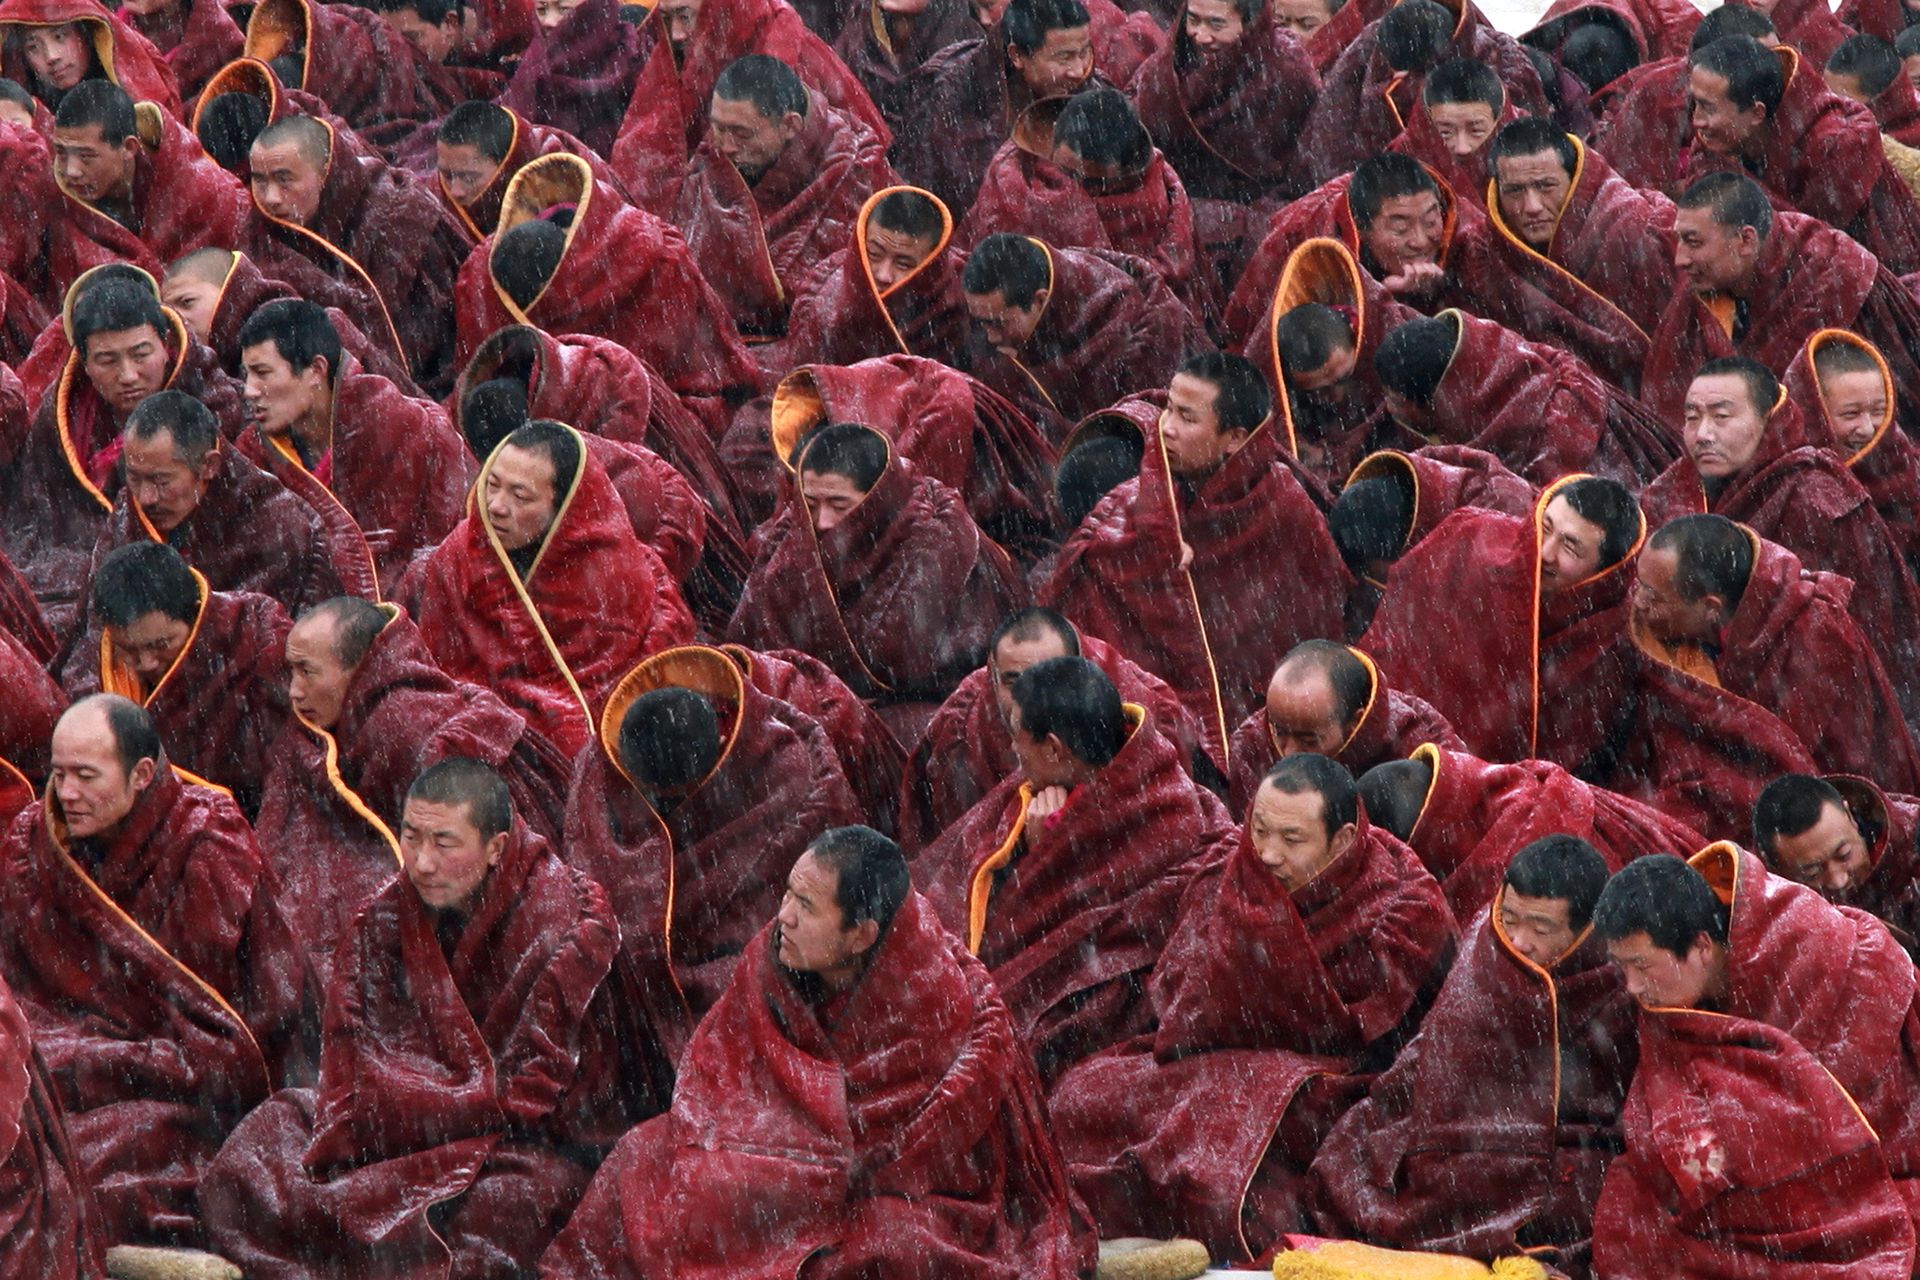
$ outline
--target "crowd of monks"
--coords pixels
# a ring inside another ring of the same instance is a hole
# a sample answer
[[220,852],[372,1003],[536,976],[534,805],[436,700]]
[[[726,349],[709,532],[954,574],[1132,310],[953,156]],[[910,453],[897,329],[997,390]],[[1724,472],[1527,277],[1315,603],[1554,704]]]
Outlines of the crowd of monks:
[[1121,1266],[1133,1239],[1196,1241],[1212,1260],[1296,1275],[1907,1280],[1920,1260],[1920,0],[1561,1],[1515,38],[1465,0],[456,0],[0,0],[0,1280],[81,1280],[225,1260],[251,1280],[1066,1280]]

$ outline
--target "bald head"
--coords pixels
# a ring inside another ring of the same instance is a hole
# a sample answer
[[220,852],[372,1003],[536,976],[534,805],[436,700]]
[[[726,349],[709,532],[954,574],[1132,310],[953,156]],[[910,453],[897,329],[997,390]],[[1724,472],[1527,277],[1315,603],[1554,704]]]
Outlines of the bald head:
[[1366,664],[1344,645],[1315,639],[1296,646],[1278,665],[1267,690],[1266,713],[1270,734],[1281,758],[1306,752],[1334,757],[1351,736],[1373,693],[1373,677]]
[[210,247],[193,251],[172,263],[167,269],[160,286],[161,301],[176,312],[196,338],[203,342],[208,340],[221,291],[236,261],[236,254],[226,249]]
[[333,136],[323,123],[308,116],[289,116],[264,127],[252,143],[248,158],[251,191],[257,206],[269,216],[304,228],[316,215],[330,162]]
[[81,699],[63,714],[53,731],[49,787],[57,814],[71,838],[83,840],[111,836],[122,824],[164,765],[164,754],[152,720],[145,710],[122,696],[103,694]]
[[350,685],[372,644],[394,617],[387,609],[357,597],[337,597],[308,609],[289,632],[285,651],[289,674],[289,699],[295,711],[314,728],[331,732],[340,720]]

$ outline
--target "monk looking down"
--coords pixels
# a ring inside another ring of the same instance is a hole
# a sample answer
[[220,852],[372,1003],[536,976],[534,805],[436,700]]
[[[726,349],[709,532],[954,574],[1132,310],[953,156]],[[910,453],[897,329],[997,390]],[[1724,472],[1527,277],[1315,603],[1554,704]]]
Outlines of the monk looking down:
[[1910,795],[1890,794],[1861,777],[1787,774],[1768,784],[1753,809],[1753,846],[1775,874],[1815,889],[1832,903],[1860,908],[1879,918],[1910,953],[1920,952],[1920,878],[1916,878],[1916,835],[1920,833],[1920,801]]

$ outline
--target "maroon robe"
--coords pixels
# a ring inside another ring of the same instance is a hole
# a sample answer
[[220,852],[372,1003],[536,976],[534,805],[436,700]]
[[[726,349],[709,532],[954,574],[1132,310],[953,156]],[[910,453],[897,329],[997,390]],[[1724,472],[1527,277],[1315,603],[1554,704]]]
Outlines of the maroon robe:
[[1219,857],[1216,845],[1232,826],[1222,805],[1185,773],[1173,744],[1153,727],[1142,708],[1129,707],[1129,741],[1089,781],[1071,791],[1067,805],[1029,831],[1027,814],[1036,787],[1021,774],[1010,775],[913,860],[913,877],[946,924],[991,971],[1046,1082],[1076,1063],[1150,1028],[1153,1014],[1143,988],[1175,925],[1180,900],[1193,876]]
[[[1562,45],[1578,26],[1590,23],[1606,24],[1630,39],[1636,67],[1656,60],[1687,57],[1693,34],[1701,21],[1701,11],[1687,0],[1553,0],[1534,27],[1520,37],[1523,43],[1551,54],[1558,63]],[[1563,108],[1569,75],[1561,69]]]
[[1865,103],[1874,116],[1883,134],[1909,147],[1920,146],[1920,91],[1905,74],[1896,74],[1881,92]]
[[[239,333],[256,309],[270,301],[304,296],[290,284],[268,278],[246,254],[235,252],[214,302],[209,331],[203,342],[214,351],[221,368],[237,370],[241,368]],[[341,341],[343,356],[351,356],[367,371],[391,382],[406,395],[416,397],[421,394],[384,321],[371,332],[361,330],[359,322],[338,306],[328,305],[325,311]]]
[[0,74],[38,94],[42,87],[31,71],[25,58],[24,39],[26,29],[76,24],[87,37],[92,54],[105,78],[121,87],[134,101],[152,101],[170,115],[179,116],[182,102],[173,75],[163,55],[117,13],[92,0],[9,0],[6,13],[0,16]]
[[164,57],[184,102],[194,101],[210,78],[222,67],[243,54],[244,36],[234,18],[219,0],[180,0],[180,16],[169,15],[150,17],[127,12],[122,19],[147,39]]
[[57,721],[66,708],[67,698],[46,670],[45,661],[18,636],[0,626],[0,759],[40,777],[49,766],[50,738]]
[[1259,1258],[1282,1234],[1298,1227],[1305,1173],[1334,1121],[1412,1034],[1452,960],[1457,933],[1438,886],[1405,845],[1360,818],[1353,847],[1291,893],[1264,864],[1243,832],[1224,863],[1198,875],[1184,897],[1181,917],[1150,980],[1157,1030],[1077,1065],[1051,1091],[1050,1108],[1072,1180],[1106,1235],[1197,1236],[1215,1258]]
[[670,1112],[630,1133],[605,1163],[577,1214],[543,1261],[540,1275],[551,1280],[630,1280],[659,1275],[806,1276],[834,1280],[893,1273],[910,1259],[952,1280],[987,1280],[1012,1275],[1058,1280],[1091,1273],[1094,1235],[1065,1178],[1032,1064],[985,969],[943,928],[927,900],[910,893],[875,948],[856,987],[820,1003],[808,997],[775,958],[770,928],[759,933],[741,958],[732,984],[701,1027],[684,1057]]
[[[1449,188],[1483,214],[1487,213],[1487,201],[1492,133],[1480,145],[1465,155],[1456,155],[1437,129],[1423,98],[1415,101],[1408,113],[1404,130],[1388,149],[1409,155],[1444,180]],[[1495,114],[1495,131],[1523,115],[1503,92],[1501,107]]]
[[974,38],[980,33],[967,0],[930,0],[926,8],[915,15],[902,15],[910,24],[905,32],[897,34],[879,0],[866,0],[832,41],[834,52],[861,84],[895,135],[903,134],[921,78],[917,74],[924,63],[951,44]]
[[[0,267],[11,280],[36,274],[44,268],[39,252],[46,223],[60,198],[52,173],[50,134],[52,117],[42,106],[36,110],[37,127],[0,123],[0,172],[7,179],[4,193],[0,193],[0,212],[10,233],[0,239]],[[58,299],[33,297],[33,305],[43,311]],[[9,330],[19,328],[18,321],[8,320]]]
[[1813,69],[1823,69],[1840,44],[1855,33],[1824,0],[1780,0],[1769,14],[1779,41],[1795,49]]
[[275,883],[243,817],[223,791],[185,784],[163,765],[116,832],[106,838],[74,842],[51,795],[17,817],[6,840],[0,894],[9,926],[0,945],[0,971],[33,1025],[36,1046],[67,1116],[67,1132],[99,1206],[102,1237],[116,1243],[195,1244],[202,1238],[195,1203],[196,1180],[234,1123],[288,1074],[304,1071],[314,1009],[301,945],[277,910]]
[[1599,118],[1589,140],[1592,150],[1599,152],[1629,185],[1641,191],[1667,192],[1678,175],[1682,154],[1691,137],[1691,111],[1689,103],[1690,59],[1685,49],[1663,58],[1642,64],[1602,88],[1592,101]]
[[0,1276],[8,1280],[89,1280],[104,1273],[104,1246],[92,1193],[67,1134],[63,1110],[47,1069],[35,1049],[27,1013],[0,983],[0,1205],[4,1205],[5,1232],[0,1237]]
[[292,86],[314,96],[367,142],[378,147],[401,140],[419,124],[439,118],[461,100],[445,68],[433,63],[375,10],[320,0],[263,0],[253,9],[246,28],[245,56],[267,63],[284,56],[298,61],[302,71]]
[[542,155],[564,153],[578,156],[589,164],[596,180],[616,186],[610,167],[582,141],[560,129],[537,123],[502,105],[511,120],[512,140],[506,154],[481,190],[465,202],[455,199],[439,176],[437,162],[437,123],[424,126],[409,141],[400,160],[433,185],[443,203],[467,231],[472,242],[477,243],[495,231],[507,187],[515,175],[530,161]]
[[579,139],[599,157],[611,152],[647,49],[641,29],[622,19],[619,0],[585,0],[553,30],[537,26],[531,43],[498,102],[522,119],[539,122]]
[[239,1125],[205,1178],[210,1235],[218,1251],[261,1280],[379,1275],[413,1280],[526,1273],[584,1193],[597,1158],[631,1122],[657,1110],[665,1099],[622,1075],[622,1056],[642,1046],[622,1042],[608,976],[620,936],[604,889],[560,860],[542,839],[517,822],[467,917],[430,911],[406,876],[393,877],[358,916],[334,957],[318,1086],[279,1093]]
[[1880,919],[1911,954],[1920,949],[1920,848],[1920,797],[1886,793],[1866,778],[1830,774],[1824,779],[1838,790],[1867,847],[1871,866],[1864,881],[1853,886],[1844,901]]
[[620,501],[636,538],[657,556],[673,582],[685,582],[701,558],[706,528],[706,508],[684,477],[668,463],[644,447],[583,434],[580,438],[588,451],[605,472]]

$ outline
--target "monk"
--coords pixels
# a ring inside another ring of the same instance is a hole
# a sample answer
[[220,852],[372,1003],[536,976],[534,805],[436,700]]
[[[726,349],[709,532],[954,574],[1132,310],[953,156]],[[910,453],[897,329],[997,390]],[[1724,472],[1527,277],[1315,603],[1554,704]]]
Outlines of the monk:
[[1827,59],[1822,76],[1831,92],[1869,108],[1884,135],[1910,147],[1920,143],[1920,94],[1903,72],[1900,58],[1891,43],[1869,33],[1848,36]]
[[419,629],[395,607],[342,596],[303,613],[284,641],[292,718],[270,749],[258,828],[285,890],[286,909],[295,919],[322,978],[330,971],[335,945],[358,909],[399,866],[394,832],[413,774],[456,755],[479,759],[505,777],[521,819],[540,835],[559,838],[568,769],[566,757],[490,691],[447,676],[427,651]]
[[391,145],[408,137],[424,122],[439,118],[470,90],[485,94],[492,85],[468,84],[404,36],[374,8],[340,7],[315,0],[263,0],[248,17],[244,56],[274,66],[285,85],[320,100],[331,114],[374,146]]
[[1435,316],[1410,319],[1387,335],[1374,354],[1374,371],[1384,389],[1387,411],[1404,427],[1437,443],[1470,447],[1492,453],[1516,474],[1541,487],[1574,472],[1591,472],[1636,490],[1665,471],[1680,455],[1679,440],[1660,418],[1636,399],[1608,383],[1575,358],[1554,347],[1528,341],[1500,325],[1451,308]]
[[178,117],[181,98],[163,55],[116,13],[91,0],[28,0],[12,5],[0,24],[0,73],[29,90],[49,111],[57,109],[66,93],[85,80],[104,79],[117,84],[136,100],[153,102],[170,115]]
[[268,301],[251,315],[237,336],[250,420],[236,447],[308,503],[330,526],[342,521],[358,526],[384,589],[393,589],[415,555],[437,545],[458,523],[476,467],[443,409],[432,401],[414,398],[344,354],[339,334],[323,307],[300,299]]
[[194,101],[215,72],[243,53],[244,34],[224,5],[207,0],[158,0],[137,10],[128,7],[122,11],[122,21],[149,41],[163,55],[184,102]]
[[7,1082],[0,1098],[0,1195],[4,1195],[8,1228],[4,1237],[7,1276],[26,1280],[31,1277],[79,1280],[106,1273],[98,1210],[66,1131],[64,1112],[47,1068],[36,1049],[27,1011],[0,983],[0,1078]]
[[10,925],[0,946],[0,972],[34,1027],[36,1048],[50,1072],[82,1172],[98,1203],[101,1234],[108,1244],[199,1244],[204,1238],[196,1197],[197,1178],[235,1122],[280,1083],[302,1077],[313,1057],[303,1038],[318,1025],[301,945],[278,911],[276,885],[245,821],[226,792],[181,781],[171,770],[150,716],[123,697],[96,695],[73,706],[54,729],[52,777],[44,796],[15,820],[5,841],[0,894]]
[[893,185],[884,138],[858,116],[842,110],[810,90],[789,65],[767,54],[753,54],[729,64],[715,80],[707,130],[679,184],[674,216],[703,275],[713,284],[744,334],[783,332],[790,298],[807,291],[827,255],[840,246],[872,193]]
[[534,10],[538,23],[530,46],[518,62],[498,104],[525,120],[537,121],[579,139],[593,154],[606,157],[613,148],[646,51],[639,29],[622,19],[619,0],[561,0]]
[[1722,516],[1706,514],[1679,517],[1654,532],[1641,556],[1633,604],[1633,624],[1644,648],[1733,694],[1771,710],[1801,739],[1823,771],[1867,776],[1887,790],[1907,794],[1920,793],[1920,757],[1900,713],[1899,700],[1874,649],[1847,611],[1850,584],[1834,575],[1806,570],[1795,554]]
[[1409,759],[1375,765],[1360,781],[1361,794],[1371,818],[1409,845],[1442,885],[1457,919],[1473,920],[1495,899],[1503,869],[1522,846],[1554,834],[1576,836],[1596,848],[1612,870],[1647,852],[1697,847],[1703,842],[1694,828],[1652,806],[1574,777],[1558,765],[1540,759],[1500,765],[1438,744],[1426,744],[1413,750]]
[[1697,1274],[1777,1269],[1781,1258],[1851,1276],[1908,1276],[1914,1263],[1912,1212],[1915,967],[1884,927],[1864,913],[1827,904],[1812,890],[1770,875],[1754,855],[1720,842],[1684,861],[1670,856],[1642,858],[1614,875],[1596,907],[1593,922],[1639,1011],[1640,1058],[1620,1121],[1625,1150],[1609,1169],[1593,1216],[1594,1262],[1598,1274],[1644,1274],[1676,1266]]
[[1357,37],[1367,24],[1383,15],[1384,10],[1374,3],[1347,4],[1347,0],[1278,0],[1275,9],[1275,20],[1278,27],[1295,35],[1307,49],[1317,73],[1324,76],[1352,40]]
[[1593,1208],[1606,1167],[1618,1145],[1619,1117],[1635,1059],[1634,1008],[1591,925],[1591,915],[1608,879],[1609,862],[1577,835],[1554,834],[1525,843],[1497,873],[1500,878],[1492,904],[1469,918],[1460,957],[1413,1040],[1331,1132],[1311,1167],[1308,1197],[1316,1231],[1403,1249],[1465,1255],[1486,1262],[1524,1252],[1569,1274],[1585,1274],[1592,1248]]
[[1004,552],[982,534],[956,493],[896,455],[885,434],[855,423],[835,423],[811,433],[785,461],[793,473],[780,512],[757,538],[756,562],[726,634],[749,648],[795,648],[822,660],[881,712],[898,738],[911,742],[966,675],[980,665],[997,619],[1025,601],[1026,587]]
[[1451,751],[1465,748],[1447,720],[1425,700],[1390,686],[1370,657],[1359,649],[1322,639],[1302,641],[1281,659],[1266,687],[1265,703],[1238,726],[1231,741],[1231,789],[1228,795],[1229,808],[1240,816],[1249,812],[1262,779],[1278,761],[1307,753],[1326,756],[1358,776],[1387,761],[1405,759],[1426,743]]
[[1061,657],[1029,667],[1013,684],[1010,732],[1020,766],[915,858],[915,870],[940,917],[993,972],[1021,1033],[1049,1086],[1076,1063],[1152,1028],[1153,1011],[1144,987],[1173,929],[1180,899],[1193,875],[1209,866],[1231,822],[1220,803],[1186,774],[1173,744],[1150,724],[1144,709],[1123,705],[1111,679],[1085,658]]
[[1400,136],[1390,145],[1412,156],[1439,176],[1465,200],[1483,210],[1488,174],[1488,147],[1501,124],[1519,117],[1508,102],[1506,91],[1497,73],[1488,65],[1465,57],[1441,62],[1426,77]]
[[1920,826],[1920,802],[1911,796],[1885,793],[1870,781],[1856,776],[1789,774],[1775,779],[1761,792],[1753,811],[1753,847],[1776,875],[1811,887],[1834,904],[1855,907],[1877,917],[1910,954],[1920,950],[1920,891],[1916,891],[1912,869]]
[[595,740],[578,762],[568,803],[565,848],[568,862],[608,889],[621,929],[621,956],[614,970],[674,1061],[684,1052],[696,1026],[729,987],[741,955],[781,901],[784,872],[823,828],[864,818],[831,738],[815,716],[761,689],[738,652],[686,645],[652,656],[627,674],[606,703]]
[[628,1279],[669,1274],[787,1275],[802,1269],[825,1280],[894,1273],[914,1259],[942,1275],[1068,1280],[1094,1267],[1094,1234],[1061,1168],[1032,1061],[983,965],[943,927],[931,903],[914,892],[898,846],[867,827],[839,827],[819,834],[787,875],[780,909],[742,954],[728,988],[686,1048],[670,1111],[630,1133],[602,1167],[580,1208],[540,1265],[543,1280]]
[[993,635],[985,666],[967,677],[936,713],[910,754],[900,805],[902,845],[915,852],[928,845],[1020,766],[1011,738],[1014,681],[1029,668],[1056,657],[1085,657],[1108,675],[1125,701],[1147,710],[1157,731],[1173,742],[1186,770],[1209,785],[1217,781],[1220,772],[1202,747],[1199,722],[1164,682],[1142,669],[1105,642],[1082,634],[1051,608],[1030,607],[1008,614]]
[[1267,773],[1225,861],[1198,874],[1185,894],[1178,923],[1147,985],[1156,1023],[1151,1033],[1076,1065],[1052,1089],[1050,1107],[1071,1178],[1106,1235],[1196,1235],[1216,1258],[1256,1258],[1303,1223],[1302,1194],[1309,1165],[1336,1119],[1413,1034],[1452,962],[1457,935],[1438,886],[1406,846],[1368,823],[1347,770],[1325,756],[1305,752],[1282,760]]
[[432,766],[412,781],[398,825],[403,874],[391,878],[359,914],[337,950],[327,998],[322,1067],[315,1085],[278,1092],[235,1130],[206,1174],[204,1196],[214,1248],[252,1274],[354,1277],[436,1266],[445,1275],[525,1274],[582,1197],[597,1161],[629,1124],[657,1111],[666,1100],[622,1068],[647,1046],[624,1037],[609,971],[620,939],[607,893],[516,818],[506,781],[482,762],[455,756]]
[[983,240],[969,255],[962,283],[973,330],[962,366],[1019,406],[1055,440],[1062,440],[1074,424],[1143,386],[1169,376],[1186,354],[1211,348],[1200,323],[1147,262],[1109,251],[1055,248],[1034,237],[998,233]]
[[609,181],[612,173],[584,143],[564,131],[525,118],[500,103],[461,102],[440,121],[433,134],[432,167],[439,195],[476,243],[496,231],[505,190],[518,171],[537,156],[559,152],[576,155],[588,161],[600,181]]
[[836,54],[863,87],[896,137],[905,134],[922,67],[949,45],[977,37],[981,28],[967,0],[869,0],[856,5],[838,34],[829,36]]
[[[1229,741],[1235,728],[1254,710],[1277,660],[1302,640],[1339,636],[1348,579],[1313,493],[1277,435],[1268,388],[1257,370],[1242,357],[1209,353],[1183,361],[1149,434],[1140,475],[1109,494],[1068,540],[1037,597],[1169,683],[1204,727],[1208,752],[1232,769]],[[1134,401],[1142,425],[1152,420],[1153,404]]]
[[231,792],[245,814],[257,814],[265,781],[268,751],[288,719],[289,706],[283,681],[285,640],[290,625],[285,610],[271,598],[249,592],[216,591],[165,542],[139,542],[116,550],[103,559],[90,584],[90,637],[97,633],[98,643],[77,645],[62,675],[68,691],[78,699],[105,690],[133,700],[148,713],[177,766]]

